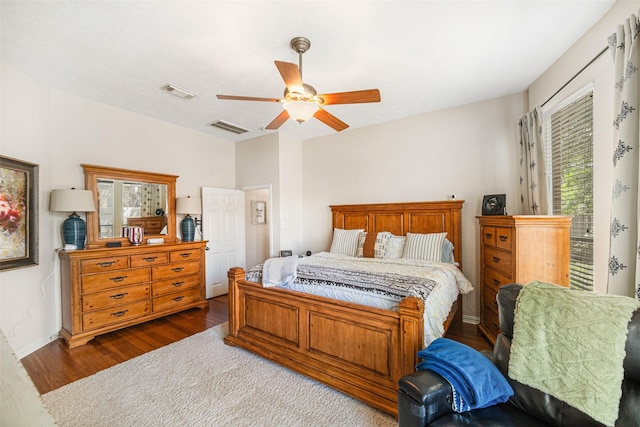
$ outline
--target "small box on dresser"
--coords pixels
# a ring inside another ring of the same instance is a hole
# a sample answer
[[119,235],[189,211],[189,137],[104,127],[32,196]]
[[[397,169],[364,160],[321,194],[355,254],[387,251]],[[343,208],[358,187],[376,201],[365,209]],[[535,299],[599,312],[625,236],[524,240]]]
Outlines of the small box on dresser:
[[479,326],[480,331],[493,343],[500,332],[496,296],[499,286],[511,283],[526,284],[534,280],[538,280],[569,287],[570,251],[570,238],[571,216],[549,216],[527,215],[497,216],[477,216],[480,226],[480,264],[481,318]]
[[205,296],[205,241],[194,242],[93,249],[70,251],[60,251],[62,295],[62,328],[60,332],[70,349],[85,344],[95,336],[195,307],[203,308],[208,306]]

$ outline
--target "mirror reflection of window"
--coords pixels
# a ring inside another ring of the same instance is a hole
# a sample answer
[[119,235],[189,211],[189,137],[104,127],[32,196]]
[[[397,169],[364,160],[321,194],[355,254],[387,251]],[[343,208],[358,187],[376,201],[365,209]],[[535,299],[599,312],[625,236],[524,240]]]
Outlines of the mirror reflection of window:
[[111,180],[98,180],[99,204],[99,237],[103,238],[114,237],[114,182]]

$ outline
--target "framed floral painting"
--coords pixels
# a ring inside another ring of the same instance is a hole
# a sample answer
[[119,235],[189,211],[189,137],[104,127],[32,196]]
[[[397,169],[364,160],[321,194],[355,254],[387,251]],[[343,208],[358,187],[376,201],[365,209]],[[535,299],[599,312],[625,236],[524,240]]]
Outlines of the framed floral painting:
[[38,202],[39,166],[35,164],[0,156],[0,270],[8,270],[26,267],[38,264],[38,242]]

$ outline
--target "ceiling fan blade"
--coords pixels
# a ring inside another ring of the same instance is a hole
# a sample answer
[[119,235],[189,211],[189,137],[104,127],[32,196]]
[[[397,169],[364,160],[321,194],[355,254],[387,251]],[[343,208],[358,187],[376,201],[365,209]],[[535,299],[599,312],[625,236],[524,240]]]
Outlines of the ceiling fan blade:
[[380,102],[381,99],[379,89],[370,89],[368,90],[363,90],[346,92],[325,94],[317,95],[324,100],[323,105],[340,104],[366,103],[375,102]]
[[277,102],[281,102],[279,98],[270,98],[252,97],[242,96],[222,95],[216,95],[217,99],[232,100],[253,101]]
[[292,63],[285,62],[279,61],[274,61],[276,66],[282,77],[289,92],[304,93],[304,90],[302,81],[301,74],[297,65]]
[[283,110],[274,120],[265,127],[265,129],[273,130],[277,130],[282,124],[288,120],[290,116],[286,110]]
[[325,110],[321,108],[319,108],[314,115],[315,118],[339,132],[349,127],[349,125],[343,122],[339,119]]

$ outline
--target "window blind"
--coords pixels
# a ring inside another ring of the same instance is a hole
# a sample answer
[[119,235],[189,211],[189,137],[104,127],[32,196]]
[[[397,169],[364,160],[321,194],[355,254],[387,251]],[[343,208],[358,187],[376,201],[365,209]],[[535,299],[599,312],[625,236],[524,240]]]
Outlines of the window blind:
[[573,288],[592,290],[593,286],[593,101],[592,92],[589,92],[551,115],[550,122],[551,144],[551,196],[553,214],[573,215],[570,242],[570,283]]

